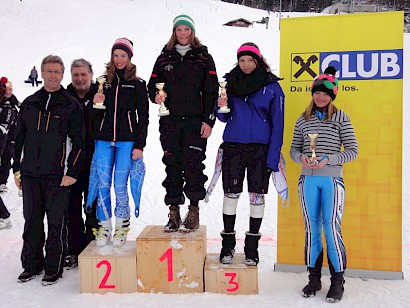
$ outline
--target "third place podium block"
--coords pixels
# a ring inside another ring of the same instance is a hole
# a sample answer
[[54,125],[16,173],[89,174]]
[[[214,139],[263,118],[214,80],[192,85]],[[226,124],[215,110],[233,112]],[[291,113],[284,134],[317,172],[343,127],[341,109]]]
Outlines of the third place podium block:
[[206,253],[206,226],[201,226],[195,232],[187,233],[176,232],[172,233],[164,233],[164,226],[146,226],[137,238],[137,288],[138,292],[154,293],[185,293],[204,292],[204,282],[203,271]]
[[245,257],[244,253],[239,253],[235,254],[233,264],[221,264],[219,260],[219,254],[212,253],[214,254],[207,254],[205,266],[205,291],[207,292],[228,294],[232,295],[241,294],[258,294],[258,266],[248,266],[244,265]]

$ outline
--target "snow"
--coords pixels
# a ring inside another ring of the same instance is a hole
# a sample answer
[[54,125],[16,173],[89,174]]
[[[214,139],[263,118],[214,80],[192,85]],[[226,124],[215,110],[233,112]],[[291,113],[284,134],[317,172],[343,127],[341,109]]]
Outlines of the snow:
[[[134,42],[134,62],[137,66],[139,76],[148,81],[155,59],[171,34],[172,18],[184,12],[195,19],[198,37],[209,49],[215,60],[219,78],[235,65],[236,51],[240,44],[251,40],[257,44],[276,73],[279,66],[279,44],[278,17],[276,13],[270,13],[269,31],[265,29],[265,25],[255,24],[253,28],[222,27],[222,23],[241,17],[252,21],[261,20],[268,12],[213,0],[76,0],[66,1],[26,0],[22,1],[0,0],[1,32],[0,65],[0,76],[6,75],[14,83],[14,93],[20,101],[38,89],[23,83],[34,65],[39,68],[43,57],[49,54],[57,54],[64,60],[66,68],[63,85],[70,84],[69,68],[72,60],[82,57],[93,63],[95,77],[103,73],[105,63],[109,60],[111,47],[116,38],[126,36]],[[9,177],[9,191],[1,195],[10,212],[13,225],[11,229],[0,231],[0,307],[41,307],[52,304],[62,307],[116,307],[129,305],[143,307],[159,307],[169,305],[176,307],[251,307],[327,307],[325,296],[330,283],[328,277],[323,278],[323,288],[315,298],[305,299],[299,294],[307,280],[307,273],[298,274],[274,272],[273,267],[276,260],[276,210],[277,198],[273,184],[266,198],[267,206],[261,231],[263,235],[260,246],[259,285],[259,295],[230,296],[210,293],[192,294],[148,294],[144,293],[122,294],[80,294],[78,269],[64,272],[64,277],[55,286],[41,287],[41,277],[24,284],[17,283],[17,277],[22,271],[20,260],[23,227],[22,200]],[[346,279],[345,295],[338,307],[410,307],[410,203],[409,179],[409,155],[403,155],[403,264],[404,280],[397,281]],[[143,189],[140,218],[132,218],[129,240],[133,241],[146,225],[165,225],[167,218],[167,208],[163,205],[164,190],[161,184],[165,176],[158,130],[158,107],[151,104],[149,133],[144,158],[147,169]],[[222,188],[219,182],[210,198],[210,203],[200,205],[200,223],[207,226],[207,245],[208,253],[220,252],[220,231],[222,227]],[[209,140],[206,162],[206,174],[212,178],[215,158],[224,126],[218,121]],[[248,225],[248,208],[247,194],[243,194],[239,202],[237,224],[238,252],[242,251],[244,234]],[[404,34],[405,48],[405,83],[404,102],[409,102],[409,60],[410,34]],[[404,104],[404,114],[403,153],[409,153],[410,132],[409,127],[410,110],[408,104]],[[301,13],[286,13],[286,17],[310,15]],[[188,207],[183,205],[183,216]]]

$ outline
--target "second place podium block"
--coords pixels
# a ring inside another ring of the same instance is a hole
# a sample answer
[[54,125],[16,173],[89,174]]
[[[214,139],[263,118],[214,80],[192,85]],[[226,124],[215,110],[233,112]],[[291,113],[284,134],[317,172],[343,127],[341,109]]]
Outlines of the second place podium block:
[[203,272],[206,253],[207,252],[206,231],[206,226],[201,226],[195,232],[187,233],[176,232],[172,233],[164,233],[164,226],[146,226],[137,238],[137,288],[138,292],[153,293],[183,293],[204,292],[204,276]]

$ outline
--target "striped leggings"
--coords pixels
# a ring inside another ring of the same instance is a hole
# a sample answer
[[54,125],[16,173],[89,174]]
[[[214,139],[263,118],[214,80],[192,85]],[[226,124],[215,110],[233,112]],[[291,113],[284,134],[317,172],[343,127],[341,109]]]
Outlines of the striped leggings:
[[343,242],[341,230],[341,222],[344,208],[345,198],[345,190],[344,183],[342,178],[325,176],[306,176],[302,175],[299,180],[298,187],[298,191],[299,199],[305,224],[305,262],[308,267],[315,267],[316,260],[323,249],[322,238],[322,228],[324,233],[326,241],[328,259],[333,266],[336,272],[341,272],[345,270],[346,266],[346,250]]

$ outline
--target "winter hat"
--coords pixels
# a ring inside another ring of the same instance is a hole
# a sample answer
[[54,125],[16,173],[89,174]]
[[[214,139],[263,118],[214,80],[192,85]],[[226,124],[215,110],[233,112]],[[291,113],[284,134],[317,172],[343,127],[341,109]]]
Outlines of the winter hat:
[[133,56],[133,42],[130,40],[126,38],[118,38],[114,43],[113,47],[112,48],[112,53],[113,53],[115,49],[120,49],[126,52],[131,60],[132,56]]
[[312,88],[311,92],[313,96],[313,93],[319,91],[327,93],[332,99],[332,101],[335,100],[336,96],[338,92],[338,84],[339,84],[338,80],[335,76],[336,72],[336,69],[332,66],[330,66],[325,69],[324,73],[315,78],[312,84]]
[[4,95],[6,92],[6,84],[8,81],[9,80],[5,77],[2,77],[0,80],[0,98],[3,99]]
[[241,45],[237,51],[237,58],[239,61],[239,58],[245,55],[251,56],[252,57],[258,61],[262,60],[261,59],[261,54],[259,49],[257,45],[253,43],[249,42]]
[[195,24],[193,20],[190,16],[186,15],[179,15],[175,17],[173,21],[173,30],[179,25],[185,25],[189,27],[194,31],[195,31]]

